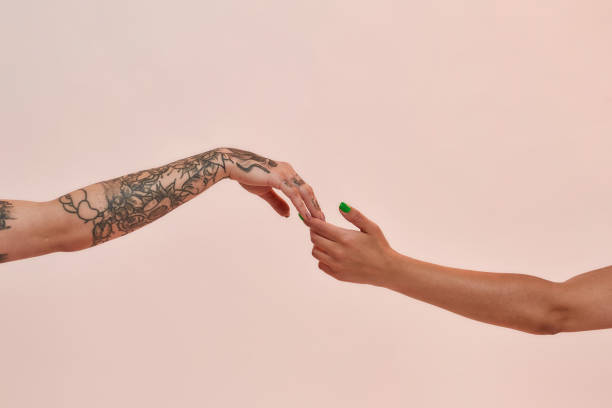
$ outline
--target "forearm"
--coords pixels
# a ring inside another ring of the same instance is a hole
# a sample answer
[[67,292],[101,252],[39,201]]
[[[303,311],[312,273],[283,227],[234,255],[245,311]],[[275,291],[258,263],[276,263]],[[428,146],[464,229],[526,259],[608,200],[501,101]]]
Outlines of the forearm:
[[1,201],[0,216],[0,263],[60,251],[75,251],[96,245],[127,234],[158,219],[201,193],[222,179],[229,176],[233,165],[238,162],[229,149],[215,149],[158,167],[130,174],[84,187],[50,201],[41,203],[15,200]]
[[312,255],[319,260],[319,268],[338,280],[370,284],[387,288],[475,320],[537,334],[552,334],[564,331],[576,331],[612,328],[612,266],[584,273],[561,283],[553,282],[527,275],[504,273],[494,273],[452,268],[421,261],[402,255],[392,249],[379,226],[356,209],[342,202],[339,209],[343,217],[358,227],[359,231],[344,229],[322,221],[314,220],[311,226]]
[[567,317],[567,309],[563,301],[563,285],[532,276],[506,273],[492,273],[446,267],[425,262],[394,253],[392,257],[389,277],[383,286],[393,290],[475,320],[537,334],[550,334],[561,331]]
[[222,179],[228,176],[232,160],[226,149],[215,149],[155,168],[137,172],[88,186],[65,195],[54,201],[53,211],[64,220],[57,234],[57,247],[63,251],[73,251],[96,245],[132,232],[156,220],[200,194]]

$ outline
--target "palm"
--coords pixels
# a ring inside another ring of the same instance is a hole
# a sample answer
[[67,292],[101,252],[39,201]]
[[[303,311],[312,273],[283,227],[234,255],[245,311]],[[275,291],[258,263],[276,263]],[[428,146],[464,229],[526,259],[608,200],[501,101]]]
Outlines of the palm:
[[239,184],[249,192],[261,197],[262,196],[272,191],[272,188],[268,186],[260,186],[250,185],[242,183]]

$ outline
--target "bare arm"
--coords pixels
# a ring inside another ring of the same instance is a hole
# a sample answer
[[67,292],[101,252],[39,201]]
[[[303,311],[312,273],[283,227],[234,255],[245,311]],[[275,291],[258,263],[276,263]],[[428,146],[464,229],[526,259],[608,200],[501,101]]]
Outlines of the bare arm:
[[14,200],[0,200],[0,263],[61,251],[74,251],[97,245],[127,234],[154,221],[203,192],[219,181],[228,178],[239,182],[244,188],[266,200],[282,216],[289,216],[289,206],[273,189],[279,189],[288,196],[308,224],[312,217],[324,218],[311,188],[296,173],[288,163],[275,161],[247,151],[231,148],[218,148],[158,167],[141,171],[87,186],[47,202],[34,202]]
[[421,261],[398,253],[390,247],[379,227],[357,210],[346,206],[341,213],[348,220],[358,227],[360,231],[349,230],[315,220],[311,226],[311,239],[314,245],[313,256],[318,259],[320,269],[340,280],[382,286],[475,320],[537,334],[553,334],[561,332],[592,330],[612,327],[612,266],[581,274],[561,283],[545,280],[534,276],[519,274],[485,272],[448,267]]

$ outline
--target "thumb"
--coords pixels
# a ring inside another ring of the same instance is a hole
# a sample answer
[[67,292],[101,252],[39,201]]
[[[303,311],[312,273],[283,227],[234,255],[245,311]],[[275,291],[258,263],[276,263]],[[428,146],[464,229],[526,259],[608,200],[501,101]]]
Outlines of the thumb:
[[290,209],[287,203],[275,192],[275,191],[271,190],[259,196],[271,205],[276,212],[282,216],[289,217]]
[[343,217],[357,227],[363,232],[368,233],[375,233],[380,230],[378,226],[359,211],[356,209],[351,207],[345,203],[341,201],[339,208],[341,213]]

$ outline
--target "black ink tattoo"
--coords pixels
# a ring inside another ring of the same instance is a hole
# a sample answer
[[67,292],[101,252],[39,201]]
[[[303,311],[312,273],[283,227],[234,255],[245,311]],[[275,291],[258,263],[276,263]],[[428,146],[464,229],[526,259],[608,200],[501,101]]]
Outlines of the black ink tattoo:
[[[15,220],[15,218],[11,216],[11,212],[13,208],[13,203],[6,201],[0,201],[0,231],[9,229],[12,227],[6,224],[8,220]],[[0,263],[6,262],[9,254],[4,253],[0,253]]]
[[250,166],[246,167],[242,166],[240,163],[236,163],[238,167],[242,170],[246,172],[250,172],[253,168],[258,168],[262,170],[267,173],[270,173],[270,171],[264,167],[258,164],[251,164]]
[[292,178],[293,183],[297,186],[301,186],[305,184],[304,180],[303,180],[298,176],[296,174],[296,176]]
[[254,161],[259,163],[263,165],[268,165],[271,167],[277,167],[279,164],[272,160],[248,151],[243,150],[234,148],[227,148],[232,152],[231,155],[233,159],[244,161]]
[[103,182],[105,203],[97,209],[90,201],[86,190],[82,189],[63,196],[59,200],[65,211],[76,215],[86,223],[92,223],[92,246],[105,242],[117,236],[125,235],[156,220],[203,191],[211,184],[227,176],[227,163],[235,163],[240,170],[248,172],[257,167],[267,173],[271,172],[266,167],[275,167],[277,163],[256,154],[238,149],[216,149],[152,169],[138,172]]
[[93,246],[107,241],[114,236],[127,234],[159,218],[201,192],[218,177],[220,171],[226,171],[226,162],[232,160],[227,154],[215,150],[184,159],[161,167],[143,171],[103,182],[106,202],[103,208],[95,208],[89,200],[87,191],[82,189],[64,196],[59,199],[65,211],[75,214],[86,223],[92,222]]
[[7,225],[7,220],[13,220],[16,218],[11,217],[11,211],[13,207],[13,203],[6,201],[0,201],[0,230],[3,230],[11,228],[11,227]]

